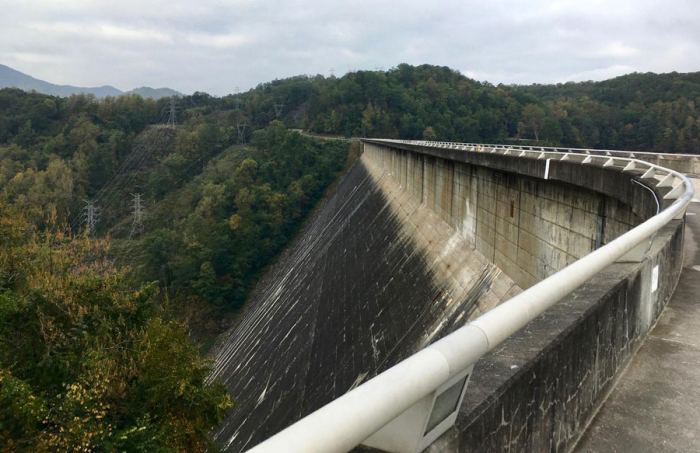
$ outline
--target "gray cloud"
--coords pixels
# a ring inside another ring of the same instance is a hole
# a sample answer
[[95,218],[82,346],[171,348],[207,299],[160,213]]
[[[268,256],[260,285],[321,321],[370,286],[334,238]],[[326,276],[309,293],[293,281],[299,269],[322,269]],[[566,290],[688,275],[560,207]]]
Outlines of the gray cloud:
[[542,1],[493,0],[488,2],[407,0],[403,1],[363,0],[330,1],[314,0],[261,1],[249,0],[122,0],[113,3],[100,0],[0,0],[0,62],[51,82],[84,85],[112,84],[125,90],[140,85],[169,86],[184,92],[205,91],[219,95],[232,92],[236,85],[245,89],[265,81],[298,74],[328,74],[331,67],[338,75],[353,69],[389,68],[401,62],[447,65],[477,79],[498,83],[557,82],[571,80],[601,79],[633,71],[700,71],[700,4],[694,0],[572,0]]

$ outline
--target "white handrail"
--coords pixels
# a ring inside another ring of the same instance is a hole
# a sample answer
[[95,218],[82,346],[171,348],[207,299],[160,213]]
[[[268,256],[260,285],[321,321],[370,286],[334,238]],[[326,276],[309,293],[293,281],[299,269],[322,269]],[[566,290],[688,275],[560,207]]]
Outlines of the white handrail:
[[[674,202],[654,216],[607,244],[592,252],[491,310],[470,323],[434,343],[312,413],[250,450],[256,453],[271,452],[343,452],[352,449],[460,372],[473,364],[481,357],[592,277],[649,238],[671,220],[682,216],[693,195],[693,185],[685,176],[677,172],[636,159],[615,157],[616,160],[638,169],[654,168],[656,175],[669,176],[681,182],[672,188]],[[480,145],[416,141],[380,140],[388,144],[401,143],[431,147],[457,147],[461,149]],[[560,156],[561,152],[548,152],[541,149],[532,149],[533,157],[543,152]],[[511,147],[494,148],[497,152]],[[584,157],[588,154],[570,153]]]
[[626,155],[633,158],[637,155],[648,155],[670,157],[680,157],[700,159],[700,154],[660,153],[648,151],[628,150],[615,150],[605,149],[583,148],[561,147],[544,146],[522,145],[510,145],[498,144],[476,143],[450,142],[413,141],[413,143],[436,144],[446,144],[466,146],[475,146],[493,148],[508,148],[521,150],[542,151],[562,152],[567,153],[587,153],[591,152],[600,153],[595,155],[603,156],[607,153],[614,153],[617,155]]
[[[538,146],[512,145],[500,145],[513,148],[522,149],[545,150],[549,150],[562,152],[583,153],[589,152],[602,153],[597,155],[605,155],[605,153],[613,153],[619,155],[627,154],[631,156],[640,155],[648,155],[670,157],[700,158],[700,155],[694,154],[670,153],[662,153],[649,151],[629,150],[593,149],[595,148],[569,148],[545,146],[544,147]],[[493,146],[495,145],[482,144],[479,146]]]

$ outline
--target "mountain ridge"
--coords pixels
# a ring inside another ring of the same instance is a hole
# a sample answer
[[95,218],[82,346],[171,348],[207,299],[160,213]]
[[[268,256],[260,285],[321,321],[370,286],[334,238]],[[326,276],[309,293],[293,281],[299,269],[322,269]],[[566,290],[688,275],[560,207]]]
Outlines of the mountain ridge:
[[165,87],[154,88],[146,86],[142,86],[122,93],[122,95],[138,95],[145,98],[151,98],[156,100],[164,97],[179,96],[183,94],[171,88]]
[[0,88],[17,88],[26,91],[35,91],[39,93],[56,96],[65,97],[76,94],[91,94],[99,98],[127,95],[136,95],[146,98],[159,99],[163,97],[178,96],[182,94],[174,90],[166,87],[158,88],[154,88],[143,86],[127,91],[123,91],[111,85],[105,85],[93,87],[82,87],[70,85],[64,85],[54,84],[34,77],[10,67],[6,65],[0,64]]

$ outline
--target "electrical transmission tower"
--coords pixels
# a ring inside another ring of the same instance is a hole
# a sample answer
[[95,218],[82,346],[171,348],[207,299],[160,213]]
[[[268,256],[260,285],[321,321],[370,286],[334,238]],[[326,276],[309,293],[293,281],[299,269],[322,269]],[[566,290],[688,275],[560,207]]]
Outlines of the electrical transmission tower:
[[240,143],[245,144],[246,142],[246,136],[245,132],[247,127],[247,125],[245,121],[237,123],[237,125],[238,139]]
[[145,216],[145,209],[142,202],[142,193],[132,194],[132,213],[133,219],[131,229],[129,236],[129,240],[136,235],[142,234],[144,229],[143,220]]
[[100,210],[96,206],[94,201],[90,200],[84,200],[86,204],[83,209],[82,214],[82,219],[86,230],[89,236],[92,237],[94,236],[96,230],[96,226],[99,220],[100,214]]
[[240,94],[240,89],[237,85],[234,89],[235,95],[236,95],[234,99],[234,106],[236,110],[239,110],[241,106],[239,94]]
[[334,68],[330,68],[329,73],[331,78],[335,77],[335,70]]
[[176,99],[174,96],[170,98],[169,109],[167,124],[168,127],[172,127],[174,128],[176,124]]
[[278,119],[279,118],[283,110],[284,106],[285,105],[281,103],[277,103],[275,104],[274,105],[275,115]]

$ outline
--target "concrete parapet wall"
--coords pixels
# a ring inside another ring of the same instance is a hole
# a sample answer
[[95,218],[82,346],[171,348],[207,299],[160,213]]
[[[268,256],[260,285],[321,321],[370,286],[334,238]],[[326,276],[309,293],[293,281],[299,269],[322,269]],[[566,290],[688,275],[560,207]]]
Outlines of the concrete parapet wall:
[[[657,234],[644,262],[613,265],[528,325],[525,329],[507,340],[500,348],[485,357],[477,363],[455,426],[431,447],[429,451],[571,451],[613,385],[616,378],[634,354],[674,291],[682,267],[683,221],[677,220],[668,225]],[[654,269],[658,265],[658,286],[653,289]]]
[[[655,235],[642,262],[613,264],[477,362],[455,425],[427,450],[432,452],[455,451],[568,451],[573,448],[615,382],[655,322],[675,289],[682,268],[683,220],[674,220]],[[664,205],[663,190],[639,178],[642,174],[563,161],[550,161],[441,149],[404,144],[387,146],[366,141],[365,152],[411,193],[458,231],[482,253],[524,289],[656,214]]]

